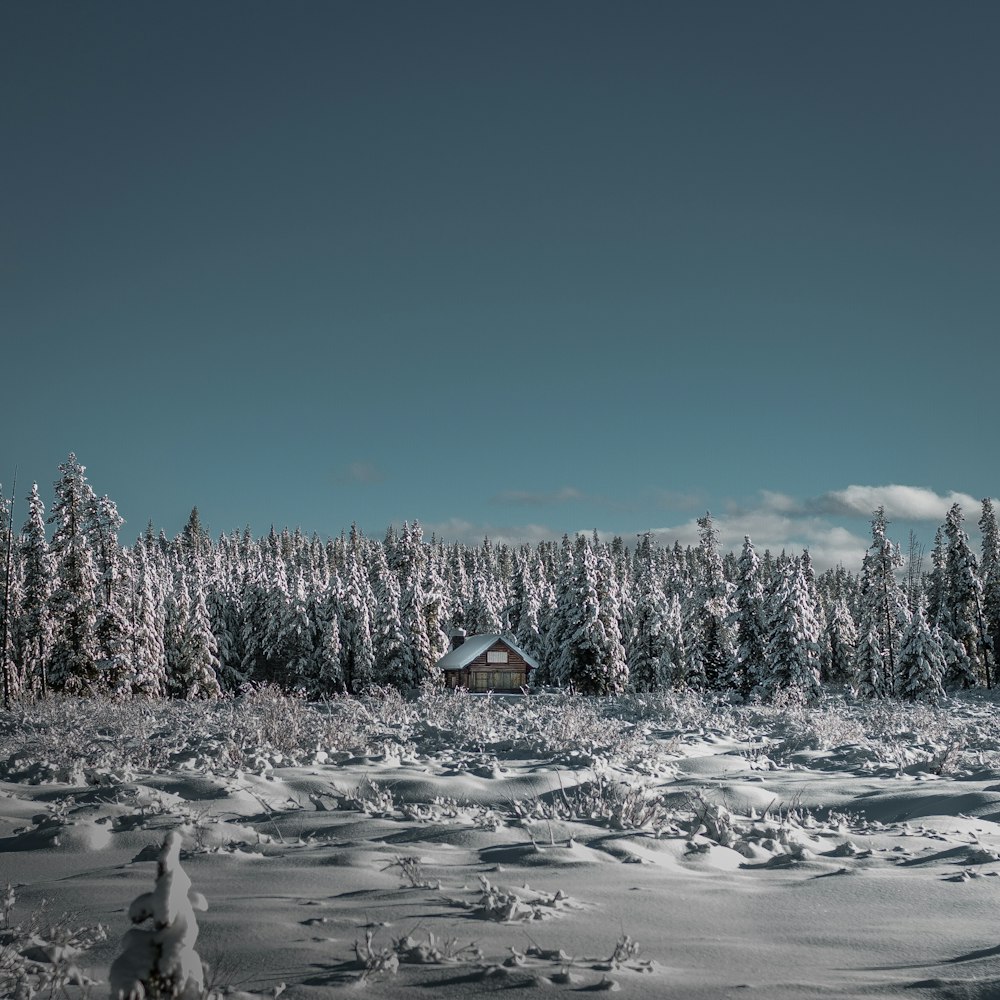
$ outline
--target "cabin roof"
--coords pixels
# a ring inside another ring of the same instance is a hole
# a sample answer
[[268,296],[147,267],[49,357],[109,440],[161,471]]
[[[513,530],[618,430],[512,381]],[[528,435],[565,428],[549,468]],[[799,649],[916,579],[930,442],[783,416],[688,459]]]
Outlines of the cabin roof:
[[533,669],[538,669],[538,662],[504,635],[487,633],[469,636],[460,646],[451,650],[437,662],[437,666],[444,670],[454,670],[463,669],[479,656],[494,646],[497,642],[501,642],[518,655]]

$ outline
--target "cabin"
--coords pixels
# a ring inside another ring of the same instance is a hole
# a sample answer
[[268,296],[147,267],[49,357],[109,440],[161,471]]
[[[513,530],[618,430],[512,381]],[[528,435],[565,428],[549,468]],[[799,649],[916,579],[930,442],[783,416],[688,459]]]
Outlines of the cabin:
[[446,686],[452,688],[462,687],[474,692],[516,692],[529,683],[532,672],[538,669],[538,663],[515,644],[512,637],[498,634],[482,634],[467,636],[464,629],[457,629],[452,634],[452,649],[436,663],[443,673]]

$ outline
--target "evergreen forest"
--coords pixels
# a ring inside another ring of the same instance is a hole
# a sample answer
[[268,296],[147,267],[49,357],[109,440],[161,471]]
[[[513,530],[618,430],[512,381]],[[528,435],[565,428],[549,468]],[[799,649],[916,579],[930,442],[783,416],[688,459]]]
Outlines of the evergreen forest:
[[913,542],[908,561],[888,535],[884,509],[873,511],[871,540],[860,575],[838,568],[816,574],[808,554],[758,553],[746,537],[741,554],[721,553],[710,514],[702,518],[699,545],[662,547],[645,534],[632,545],[581,535],[530,545],[483,544],[472,546],[424,538],[418,522],[391,529],[378,541],[354,529],[330,540],[285,529],[254,539],[248,530],[210,538],[195,509],[175,539],[149,527],[129,546],[118,539],[123,522],[113,501],[94,492],[74,454],[60,468],[49,509],[33,485],[20,528],[9,499],[2,501],[0,640],[4,704],[55,693],[133,698],[214,698],[266,683],[316,699],[388,685],[403,690],[442,683],[437,661],[448,649],[451,630],[508,634],[541,665],[533,682],[598,695],[687,687],[769,702],[809,701],[831,684],[849,688],[860,698],[937,699],[954,688],[993,687],[1000,630],[1000,534],[991,500],[983,500],[978,522],[983,540],[978,558],[964,528],[964,512],[955,504],[938,531],[927,567]]

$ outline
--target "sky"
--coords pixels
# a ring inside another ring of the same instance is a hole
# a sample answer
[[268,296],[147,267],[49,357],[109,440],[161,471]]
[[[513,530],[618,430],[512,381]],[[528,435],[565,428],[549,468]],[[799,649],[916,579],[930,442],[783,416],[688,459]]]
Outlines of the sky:
[[897,541],[913,530],[928,544],[952,501],[962,502],[974,530],[980,497],[997,495],[1000,256],[999,5],[992,2],[594,2],[590,0],[197,2],[15,0],[0,7],[0,329],[0,481],[23,497],[35,479],[48,503],[59,464],[74,451],[97,492],[118,501],[128,542],[148,523],[176,534],[195,505],[211,533],[296,525],[327,538],[355,523],[374,537],[407,519],[448,541],[533,541],[579,531],[693,541],[696,518],[710,509],[728,547],[749,532],[759,550],[809,547],[818,566],[859,566],[873,507],[885,504]]

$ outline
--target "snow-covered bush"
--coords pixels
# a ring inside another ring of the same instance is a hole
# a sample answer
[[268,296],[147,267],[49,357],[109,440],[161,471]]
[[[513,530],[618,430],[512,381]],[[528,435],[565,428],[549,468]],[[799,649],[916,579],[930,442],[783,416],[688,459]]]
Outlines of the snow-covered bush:
[[65,988],[71,985],[89,987],[94,983],[83,974],[77,964],[79,956],[107,937],[103,925],[81,926],[68,913],[55,920],[49,918],[43,905],[31,915],[26,923],[15,922],[13,913],[17,900],[13,886],[8,881],[0,899],[0,996],[26,1000],[41,996],[54,997],[65,993]]
[[207,910],[207,903],[200,893],[190,891],[191,881],[180,865],[181,836],[177,831],[171,831],[166,837],[157,861],[157,874],[154,889],[137,897],[130,906],[129,917],[136,926],[152,920],[151,928],[134,927],[124,934],[122,952],[112,965],[110,972],[110,996],[115,1000],[200,1000],[204,989],[204,974],[201,960],[194,948],[199,930],[194,910]]

